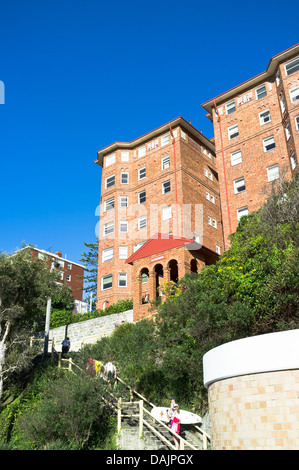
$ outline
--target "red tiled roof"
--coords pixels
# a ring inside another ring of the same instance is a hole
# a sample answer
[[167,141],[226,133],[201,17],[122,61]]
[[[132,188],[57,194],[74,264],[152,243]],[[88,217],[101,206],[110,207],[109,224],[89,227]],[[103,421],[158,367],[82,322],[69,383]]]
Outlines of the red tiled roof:
[[175,237],[172,235],[157,233],[143,244],[141,247],[126,260],[126,263],[131,264],[135,261],[152,255],[166,251],[170,249],[185,245],[190,243],[194,243],[192,239],[181,238]]

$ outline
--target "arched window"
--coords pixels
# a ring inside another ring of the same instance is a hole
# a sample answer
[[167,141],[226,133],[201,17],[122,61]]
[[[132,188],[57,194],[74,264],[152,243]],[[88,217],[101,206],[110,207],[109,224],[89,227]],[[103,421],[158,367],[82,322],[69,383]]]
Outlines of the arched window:
[[172,281],[176,283],[178,282],[178,265],[177,260],[172,259],[174,260],[169,261],[168,265],[170,272],[170,281]]
[[192,259],[190,263],[190,266],[191,272],[198,273],[198,272],[197,260],[196,259]]
[[110,304],[109,301],[105,301],[103,304],[103,310],[104,310],[109,307]]

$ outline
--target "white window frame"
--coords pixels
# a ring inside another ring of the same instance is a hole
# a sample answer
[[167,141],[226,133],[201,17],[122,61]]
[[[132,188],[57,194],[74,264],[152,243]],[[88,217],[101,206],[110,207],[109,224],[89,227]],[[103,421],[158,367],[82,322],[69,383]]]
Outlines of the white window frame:
[[[111,175],[105,178],[105,189],[107,189],[115,185],[115,174],[113,175]],[[111,180],[113,177],[113,184],[110,184],[110,182],[108,186],[108,179],[109,180]]]
[[186,139],[186,134],[181,128],[181,136],[185,141]]
[[112,197],[108,199],[104,202],[104,212],[106,212],[110,210],[114,210],[114,203],[115,205],[114,197]]
[[[275,139],[273,135],[268,137],[264,139],[263,140],[263,145],[264,151],[265,153],[275,149],[276,147]],[[267,142],[271,142],[269,141],[273,140],[274,145],[275,146],[269,149],[267,149],[267,145],[271,145],[272,144],[267,144]]]
[[119,197],[120,201],[120,208],[127,208],[128,206],[128,197],[127,195],[123,195]]
[[128,257],[128,248],[127,246],[119,245],[119,259],[127,259]]
[[[237,194],[244,192],[246,189],[245,180],[244,176],[233,181],[234,187],[234,193]],[[239,189],[239,188],[245,188],[240,190]]]
[[[118,287],[121,288],[126,288],[127,286],[127,273],[118,273]],[[124,282],[124,285],[121,285],[121,282],[122,282]],[[121,281],[121,277],[122,278],[124,279]]]
[[161,147],[165,146],[169,144],[169,133],[165,134],[162,136],[161,137]]
[[67,262],[67,269],[70,269],[71,271],[72,267],[72,263]]
[[[268,182],[275,181],[273,180],[279,179],[280,175],[279,169],[279,165],[277,164],[275,164],[268,167],[267,168],[267,172]],[[272,173],[273,171],[273,175]]]
[[[228,134],[229,140],[231,140],[238,137],[239,135],[238,124],[235,124],[231,126],[228,129]],[[235,130],[237,130],[237,134],[235,135],[234,129]]]
[[235,151],[230,154],[231,162],[231,166],[234,166],[242,162],[242,155],[241,150],[236,150],[238,151]]
[[295,152],[292,152],[291,156],[290,154],[291,167],[293,171],[295,169],[297,165],[297,161],[295,157]]
[[286,108],[285,105],[285,98],[283,93],[280,98],[280,105],[282,114],[283,114]]
[[215,204],[215,196],[212,194],[210,194],[210,202],[214,204]]
[[163,221],[170,220],[172,217],[172,207],[170,204],[169,206],[163,207],[162,210],[162,219]]
[[[129,173],[127,172],[121,172],[121,184],[129,184]],[[122,180],[124,179],[122,178],[126,175],[127,180],[126,182]]]
[[[170,192],[171,192],[171,184],[170,180],[166,180],[168,181],[164,181],[162,184],[162,194],[166,194]],[[167,186],[168,187],[168,182],[169,184],[169,190],[166,188],[165,187],[166,184]],[[167,189],[168,190],[164,190],[166,189]]]
[[221,255],[221,250],[220,246],[216,244],[216,253],[219,255]]
[[140,158],[146,155],[146,146],[144,145],[139,148],[138,149],[138,158]]
[[129,162],[129,150],[121,150],[121,162]]
[[[266,84],[264,84],[255,89],[256,99],[259,100],[267,96],[267,93]],[[259,96],[260,93],[264,95],[263,96]],[[264,93],[266,94],[263,94]]]
[[[268,123],[272,121],[271,120],[270,110],[268,109],[259,113],[259,117],[260,125],[263,125]],[[265,115],[267,116],[262,116]],[[265,120],[266,119],[268,120]]]
[[276,83],[277,87],[279,86],[281,79],[279,68],[276,73]]
[[226,115],[228,115],[236,111],[236,109],[235,100],[231,100],[231,101],[225,104],[226,111]]
[[119,232],[122,233],[128,233],[128,221],[126,220],[120,220],[119,223]]
[[67,282],[71,282],[71,275],[70,274],[66,274],[66,280]]
[[113,153],[105,157],[105,167],[106,167],[110,166],[116,162],[116,153]]
[[141,167],[143,168],[138,169],[138,179],[139,181],[145,178],[146,178],[146,167]]
[[[288,76],[294,73],[298,70],[299,70],[299,57],[296,58],[290,61],[284,65],[285,71],[286,76]],[[291,65],[291,71],[289,74],[287,67],[290,66]],[[293,65],[294,64],[296,65]]]
[[142,230],[142,229],[146,228],[147,222],[145,214],[144,216],[140,216],[138,219],[138,230]]
[[[249,211],[248,213],[248,206],[244,206],[238,209],[237,210],[237,220],[239,221],[243,216],[248,215]],[[245,213],[241,214],[243,213],[241,212],[247,212]]]
[[113,247],[110,247],[103,250],[102,251],[102,263],[104,263],[113,259]]
[[208,216],[208,224],[214,228],[217,229],[217,223],[216,219],[214,219],[210,216]]
[[103,225],[103,237],[105,237],[113,233],[114,233],[114,221],[110,222],[109,222]]
[[[103,276],[102,275],[101,282],[101,290],[104,291],[102,290],[107,290],[113,287],[113,275],[111,274]],[[104,279],[108,280],[106,279],[110,278],[109,279],[111,278],[111,286],[107,287],[104,288]]]
[[290,123],[287,123],[285,127],[285,130],[287,142],[290,138],[291,136],[290,126]]
[[138,204],[142,204],[146,202],[146,190],[142,190],[142,191],[138,193]]
[[296,130],[299,130],[299,115],[298,115],[294,117],[295,121]]
[[289,90],[290,98],[292,104],[295,104],[299,102],[299,86],[297,86]]
[[166,156],[161,159],[161,169],[164,170],[170,168],[170,156]]

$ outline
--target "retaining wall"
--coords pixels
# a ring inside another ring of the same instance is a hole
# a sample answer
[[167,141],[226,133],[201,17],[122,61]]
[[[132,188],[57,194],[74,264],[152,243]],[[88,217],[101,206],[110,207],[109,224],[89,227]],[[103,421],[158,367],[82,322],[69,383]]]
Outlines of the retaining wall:
[[[95,342],[104,336],[111,334],[114,331],[117,321],[120,325],[121,321],[133,323],[133,310],[129,310],[124,312],[97,318],[60,327],[50,330],[49,335],[49,339],[55,339],[55,349],[60,352],[61,350],[61,343],[66,336],[69,337],[71,345],[71,351],[76,351],[80,349],[82,345],[82,340],[86,344]],[[50,351],[51,344],[49,344],[49,349]]]
[[299,330],[288,331],[257,336],[228,343],[210,351],[204,357],[204,381],[208,390],[209,402],[210,430],[213,450],[299,450]]

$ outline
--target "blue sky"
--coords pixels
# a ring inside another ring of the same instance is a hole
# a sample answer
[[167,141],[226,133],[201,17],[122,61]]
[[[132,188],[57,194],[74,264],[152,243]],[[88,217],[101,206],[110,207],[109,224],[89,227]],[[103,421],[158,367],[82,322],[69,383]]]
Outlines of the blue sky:
[[115,141],[130,141],[181,115],[209,138],[213,137],[213,128],[200,104],[265,70],[272,56],[298,43],[297,24],[299,5],[297,1],[291,0],[284,6],[279,2],[219,2],[181,1],[121,2],[117,0],[110,3],[99,0],[0,0],[0,80],[5,84],[5,104],[0,104],[0,250],[10,252],[24,242],[34,244],[43,249],[54,251],[61,250],[69,259],[79,262],[85,242],[95,242],[96,210],[100,200],[101,169],[94,163],[97,151]]

